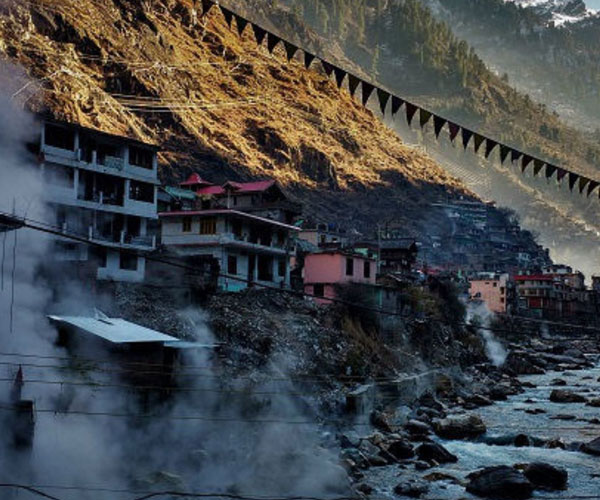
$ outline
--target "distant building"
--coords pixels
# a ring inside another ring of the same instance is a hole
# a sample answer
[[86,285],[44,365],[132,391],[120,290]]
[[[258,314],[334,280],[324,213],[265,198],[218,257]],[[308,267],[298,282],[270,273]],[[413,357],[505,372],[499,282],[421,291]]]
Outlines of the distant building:
[[177,188],[167,188],[166,192],[174,199],[160,215],[162,245],[184,258],[194,258],[199,266],[203,259],[207,262],[215,262],[221,274],[218,280],[219,288],[226,291],[238,291],[254,284],[274,285],[286,288],[290,286],[290,258],[295,255],[295,238],[299,229],[290,223],[299,211],[299,205],[289,202],[284,194],[274,181],[263,181],[247,183],[228,182],[222,185],[214,185],[195,174]]
[[343,250],[332,250],[306,255],[304,262],[304,287],[305,293],[316,296],[316,301],[322,304],[329,303],[331,299],[337,296],[336,287],[340,285],[355,284],[364,284],[375,285],[377,272],[375,259],[361,254]]
[[510,312],[514,295],[514,284],[510,282],[508,274],[497,274],[491,273],[486,276],[481,273],[478,276],[469,280],[469,295],[471,300],[478,300],[483,301],[491,312],[502,314]]
[[379,244],[380,271],[390,273],[407,273],[411,271],[417,260],[418,248],[416,241],[412,238],[401,238],[397,239],[382,239]]
[[349,242],[349,238],[347,233],[337,229],[335,225],[325,224],[318,224],[316,227],[304,229],[299,233],[299,239],[306,241],[317,247],[322,247],[330,245],[337,245],[341,247],[347,246]]
[[157,218],[157,147],[134,140],[101,132],[76,125],[49,120],[42,122],[40,149],[40,167],[46,186],[46,200],[54,212],[55,223],[64,233],[84,238],[97,245],[91,246],[65,238],[57,238],[55,255],[59,260],[77,262],[101,280],[140,282],[145,278],[145,254],[156,249],[155,233]]

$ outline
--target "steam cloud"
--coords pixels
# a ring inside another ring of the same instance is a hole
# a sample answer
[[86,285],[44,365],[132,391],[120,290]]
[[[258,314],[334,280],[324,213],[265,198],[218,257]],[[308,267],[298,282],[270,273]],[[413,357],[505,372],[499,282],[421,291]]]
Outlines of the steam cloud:
[[[0,257],[4,256],[4,287],[0,292],[0,363],[0,395],[0,424],[5,430],[4,419],[12,382],[21,363],[24,373],[23,398],[34,400],[37,408],[60,413],[38,413],[32,449],[14,449],[10,432],[0,432],[0,482],[47,486],[40,489],[66,500],[129,499],[133,494],[120,494],[88,488],[233,492],[242,494],[323,496],[348,492],[346,472],[338,465],[337,450],[330,448],[316,424],[291,425],[287,422],[311,420],[314,416],[292,395],[290,382],[272,380],[260,384],[245,380],[231,380],[224,384],[222,373],[215,372],[206,351],[190,351],[179,383],[187,389],[162,402],[137,391],[112,386],[126,383],[111,371],[119,366],[114,363],[61,361],[69,353],[55,344],[57,334],[45,317],[50,312],[79,315],[89,313],[100,299],[87,291],[89,284],[72,285],[55,278],[46,282],[39,268],[53,269],[49,255],[52,241],[42,233],[25,229],[0,235]],[[34,118],[20,110],[7,95],[0,97],[0,210],[42,221],[49,211],[43,202],[45,186],[40,170],[22,145],[36,140]],[[198,342],[211,343],[215,340],[201,312],[194,308],[172,313],[183,315],[193,326]],[[68,414],[72,411],[131,415],[152,414],[153,418],[114,417]],[[48,385],[32,382],[36,380],[94,383],[99,386]],[[86,352],[84,356],[111,360],[112,352]],[[32,354],[49,358],[9,357],[5,353]],[[0,498],[12,498],[16,491],[0,490]],[[48,486],[76,487],[82,490],[53,489]],[[11,332],[9,319],[12,309],[14,322]],[[271,367],[281,375],[282,364]],[[180,420],[179,416],[192,416],[198,419]],[[12,269],[16,238],[14,279]],[[52,290],[50,283],[62,283]],[[258,391],[278,394],[257,395]]]
[[[478,330],[485,343],[486,354],[494,366],[499,367],[503,365],[506,360],[508,353],[503,345],[495,337],[489,329],[479,328]],[[482,327],[489,327],[494,316],[484,303],[477,304],[469,303],[467,307],[467,322],[477,319]]]

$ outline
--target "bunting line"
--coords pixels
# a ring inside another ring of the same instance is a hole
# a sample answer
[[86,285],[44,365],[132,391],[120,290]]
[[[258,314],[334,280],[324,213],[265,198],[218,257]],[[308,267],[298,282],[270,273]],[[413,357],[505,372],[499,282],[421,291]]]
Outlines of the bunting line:
[[556,182],[561,183],[567,177],[569,188],[572,192],[576,186],[579,193],[588,197],[596,190],[600,198],[600,181],[589,178],[575,172],[562,168],[467,128],[429,110],[406,100],[345,70],[334,64],[302,48],[223,6],[215,0],[201,0],[202,15],[206,16],[217,5],[228,27],[233,30],[233,22],[235,18],[237,34],[242,36],[246,27],[250,24],[258,47],[267,39],[267,50],[272,54],[281,42],[289,63],[300,50],[304,55],[304,66],[307,70],[311,68],[313,62],[318,59],[328,79],[333,73],[337,87],[341,89],[347,77],[350,96],[355,97],[359,86],[361,86],[361,102],[366,108],[373,93],[377,95],[380,112],[385,117],[391,99],[391,116],[395,117],[404,105],[407,124],[411,127],[415,116],[419,114],[419,125],[422,129],[433,119],[435,137],[438,138],[445,126],[448,130],[450,140],[453,144],[460,133],[465,151],[473,138],[474,153],[478,153],[485,143],[484,156],[489,159],[494,150],[499,147],[501,165],[509,159],[511,164],[519,166],[522,173],[526,173],[529,166],[533,163],[533,176],[537,177],[543,170],[546,179],[550,179],[556,172]]

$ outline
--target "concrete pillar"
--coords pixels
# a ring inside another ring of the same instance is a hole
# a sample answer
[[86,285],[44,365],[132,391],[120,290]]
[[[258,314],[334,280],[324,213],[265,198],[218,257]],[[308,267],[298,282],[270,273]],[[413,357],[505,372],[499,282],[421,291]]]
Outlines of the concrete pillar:
[[125,145],[122,149],[123,164],[125,169],[129,167],[129,146]]
[[[255,265],[254,266],[252,281],[256,282],[258,281],[258,255],[256,254],[254,255],[253,256]],[[250,257],[251,253],[250,255],[249,253],[249,259]]]
[[279,259],[282,257],[274,257],[272,263],[272,269],[273,281],[277,284],[279,284],[282,278],[282,277],[279,276]]
[[77,199],[78,195],[79,175],[79,169],[75,168],[77,169],[74,169],[74,188],[73,186],[74,192],[74,198]]
[[146,236],[147,234],[147,219],[145,218],[141,218],[140,221],[140,236]]
[[74,135],[74,150],[76,153],[76,157],[78,161],[80,160],[80,156],[79,152],[80,146],[80,134],[77,130]]

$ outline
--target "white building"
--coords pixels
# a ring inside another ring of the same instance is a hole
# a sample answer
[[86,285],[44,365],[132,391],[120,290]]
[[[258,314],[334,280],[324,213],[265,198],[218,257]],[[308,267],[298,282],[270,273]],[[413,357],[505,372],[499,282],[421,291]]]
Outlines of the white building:
[[60,260],[78,261],[101,280],[139,282],[144,279],[145,267],[145,254],[156,248],[156,237],[152,230],[157,224],[157,147],[127,138],[108,134],[75,125],[46,120],[42,127],[40,150],[40,164],[46,186],[46,200],[55,210],[56,223],[65,233],[82,237],[96,245],[92,246],[65,238],[56,240],[56,255]]
[[218,280],[219,288],[226,291],[238,291],[252,284],[285,287],[290,287],[290,258],[295,255],[295,238],[300,229],[290,223],[293,214],[297,207],[287,201],[284,194],[273,181],[265,181],[249,183],[227,183],[222,186],[214,185],[201,180],[198,176],[193,176],[181,186],[196,194],[196,200],[183,206],[160,213],[162,245],[185,258],[195,258],[198,267],[202,258],[216,262],[221,274]]

